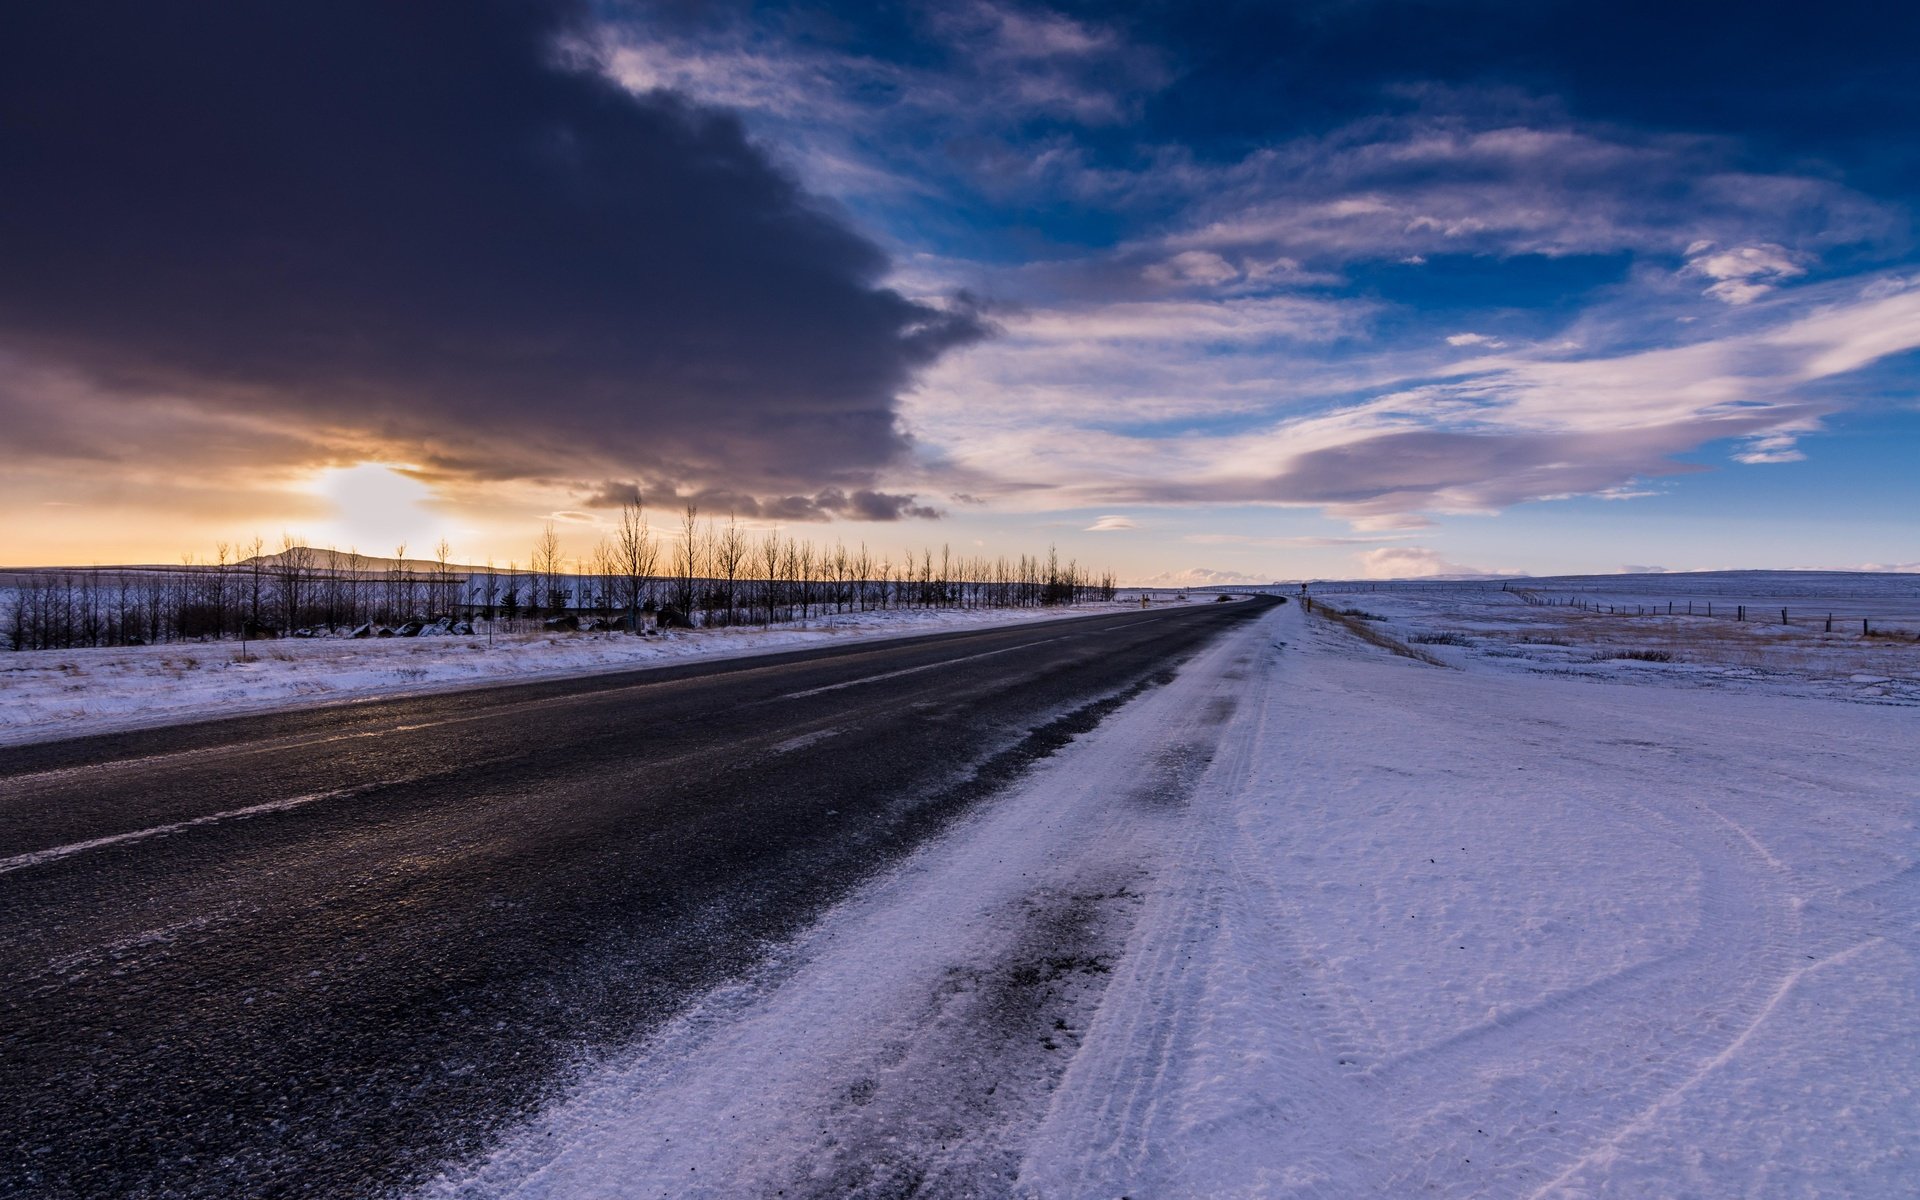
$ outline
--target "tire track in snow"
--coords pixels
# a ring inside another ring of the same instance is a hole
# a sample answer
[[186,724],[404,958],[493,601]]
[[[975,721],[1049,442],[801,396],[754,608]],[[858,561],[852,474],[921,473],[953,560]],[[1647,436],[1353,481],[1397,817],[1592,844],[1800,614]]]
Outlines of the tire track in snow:
[[[1136,935],[1138,968],[1116,983],[1096,1025],[1102,1040],[1135,1047],[1104,1064],[1097,1082],[1078,1091],[1111,1094],[1089,1104],[1077,1124],[1062,1110],[1076,1094],[1073,1075],[1056,1099],[1056,1143],[1068,1128],[1105,1139],[1067,1171],[1044,1177],[1036,1194],[1175,1193],[1205,1179],[1204,1191],[1219,1195],[1462,1195],[1525,1189],[1524,1176],[1558,1169],[1621,1132],[1608,1111],[1577,1112],[1577,1090],[1604,1079],[1614,1110],[1621,1093],[1651,1099],[1670,1092],[1751,1034],[1789,974],[1797,919],[1783,865],[1749,830],[1705,804],[1652,805],[1625,795],[1636,783],[1616,777],[1586,800],[1659,842],[1686,849],[1697,865],[1701,890],[1699,920],[1683,947],[1512,1009],[1416,1050],[1381,1056],[1387,1042],[1366,1019],[1366,1006],[1326,971],[1295,970],[1299,1005],[1275,1005],[1264,1023],[1284,1044],[1263,1048],[1288,1069],[1269,1073],[1267,1087],[1235,1111],[1219,1112],[1218,1095],[1196,1086],[1184,1113],[1174,1115],[1177,1063],[1206,1030],[1198,1011],[1202,966],[1174,961],[1220,927],[1209,969],[1231,967],[1233,929],[1284,929],[1293,915],[1273,889],[1274,863],[1229,837],[1214,847],[1228,875],[1193,886],[1178,905],[1150,915]],[[1219,1171],[1254,1127],[1260,1129],[1267,1162]],[[1696,994],[1709,989],[1697,1025],[1671,1019],[1675,994]],[[1484,1094],[1490,1076],[1527,1081],[1504,1097]],[[1197,831],[1181,855],[1204,867],[1208,856]],[[1263,710],[1261,738],[1286,736],[1278,720]],[[1300,758],[1339,753],[1301,745]],[[1648,772],[1644,791],[1658,796],[1660,782]],[[1253,987],[1240,988],[1242,1002],[1259,1003]],[[1549,1112],[1559,1086],[1562,1114]]]
[[1179,1118],[1172,1104],[1182,1091],[1185,1047],[1204,1017],[1205,981],[1194,976],[1193,949],[1206,944],[1221,916],[1216,876],[1204,868],[1216,855],[1219,833],[1202,811],[1220,792],[1230,794],[1246,783],[1264,713],[1263,695],[1248,705],[1242,683],[1248,668],[1272,653],[1272,614],[1215,648],[1216,661],[1195,665],[1194,674],[1213,674],[1200,720],[1216,726],[1210,760],[1194,786],[1185,818],[1164,858],[1145,915],[1134,930],[1114,985],[1109,988],[1083,1048],[1056,1094],[1020,1171],[1020,1194],[1032,1196],[1121,1195],[1135,1181],[1152,1178],[1179,1137],[1169,1124]]
[[1548,1183],[1530,1193],[1530,1200],[1538,1200],[1555,1192],[1583,1169],[1615,1152],[1630,1136],[1651,1126],[1662,1112],[1672,1108],[1684,1095],[1731,1061],[1807,975],[1847,961],[1867,949],[1883,944],[1883,938],[1873,937],[1805,966],[1789,970],[1778,983],[1753,1018],[1732,1041],[1644,1110],[1605,1138],[1600,1145],[1586,1152]]

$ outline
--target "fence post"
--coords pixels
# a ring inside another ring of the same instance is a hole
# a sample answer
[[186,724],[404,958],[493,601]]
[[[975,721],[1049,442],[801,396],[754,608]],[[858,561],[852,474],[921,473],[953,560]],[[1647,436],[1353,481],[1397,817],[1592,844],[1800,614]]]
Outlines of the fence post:
[[1781,620],[1783,625],[1789,624],[1788,615],[1788,610],[1783,607],[1781,611]]
[[1832,614],[1830,613],[1826,616],[1825,628],[1825,632],[1830,633],[1832,632]]
[[1740,621],[1744,621],[1744,605],[1737,606],[1737,611],[1736,620]]
[[1864,618],[1862,620],[1862,636],[1870,636],[1870,624],[1868,619]]

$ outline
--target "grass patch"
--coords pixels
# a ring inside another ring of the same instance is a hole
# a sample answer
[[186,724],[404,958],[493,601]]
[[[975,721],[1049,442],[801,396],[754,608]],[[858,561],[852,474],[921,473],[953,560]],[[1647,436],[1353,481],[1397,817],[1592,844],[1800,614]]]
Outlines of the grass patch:
[[1384,619],[1367,615],[1359,616],[1353,614],[1358,610],[1332,610],[1322,606],[1315,606],[1311,612],[1325,620],[1340,626],[1363,641],[1399,656],[1436,666],[1445,667],[1450,665],[1430,652],[1409,645],[1366,623],[1370,620]]
[[1626,660],[1659,663],[1667,663],[1673,660],[1672,654],[1666,651],[1650,650],[1621,650],[1608,654],[1606,659],[1617,660]]
[[1473,644],[1470,639],[1460,634],[1449,631],[1447,632],[1414,634],[1408,639],[1412,644],[1427,645],[1443,645],[1459,647],[1468,647]]

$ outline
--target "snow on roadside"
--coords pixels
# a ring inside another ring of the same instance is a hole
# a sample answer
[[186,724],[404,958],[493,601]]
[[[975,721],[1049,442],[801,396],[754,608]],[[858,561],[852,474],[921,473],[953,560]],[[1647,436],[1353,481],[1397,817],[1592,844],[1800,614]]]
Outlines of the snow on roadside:
[[597,1066],[543,1118],[507,1136],[490,1159],[427,1189],[435,1197],[887,1195],[912,1182],[930,1194],[1051,1196],[1381,1196],[1910,1195],[1920,1131],[1920,841],[1916,841],[1915,712],[1784,693],[1680,691],[1495,669],[1446,670],[1391,656],[1288,605],[1216,642],[1166,687],[1144,695],[781,952],[762,975],[707,1000],[632,1056]]
[[1091,603],[1070,608],[957,610],[900,609],[831,615],[776,626],[669,632],[644,638],[615,633],[538,633],[513,635],[376,639],[318,638],[252,642],[244,660],[237,642],[189,643],[0,654],[0,746],[136,727],[323,703],[655,666],[697,657],[720,658],[762,654],[846,642],[1123,611],[1130,605]]
[[545,1116],[506,1137],[488,1160],[437,1181],[425,1191],[432,1197],[857,1196],[1004,1194],[1011,1185],[1021,1145],[1087,1028],[1165,844],[1183,826],[1180,799],[1197,779],[1263,634],[1254,626],[1213,644],[1171,685],[1151,690],[1108,719],[1094,736],[1039,764],[1020,786],[833,912],[753,978],[712,995],[628,1058],[601,1064]]
[[1022,1191],[1039,1196],[1392,1196],[1907,1195],[1920,1146],[1920,971],[1916,971],[1916,786],[1908,755],[1920,728],[1914,712],[1783,695],[1653,691],[1637,685],[1435,668],[1388,655],[1289,608],[1276,618],[1290,646],[1241,707],[1253,764],[1246,778],[1209,779],[1194,797],[1196,853],[1153,892],[1094,1023],[1021,1167]]

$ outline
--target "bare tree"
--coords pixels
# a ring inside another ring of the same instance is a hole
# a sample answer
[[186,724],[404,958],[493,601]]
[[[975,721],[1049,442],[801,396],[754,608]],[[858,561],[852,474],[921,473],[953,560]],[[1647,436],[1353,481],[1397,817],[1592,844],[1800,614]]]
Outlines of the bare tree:
[[499,591],[499,580],[495,571],[492,557],[488,556],[485,563],[481,597],[483,606],[482,614],[490,623],[495,617]]
[[454,574],[450,560],[451,548],[447,538],[441,537],[435,547],[432,589],[431,611],[430,615],[452,617],[454,597]]
[[775,619],[775,606],[778,599],[778,588],[781,559],[781,539],[777,527],[766,534],[758,549],[756,566],[763,576],[761,587],[764,610],[764,624],[771,624]]
[[261,537],[256,534],[250,543],[243,548],[247,573],[246,581],[248,614],[246,620],[255,625],[260,624],[266,574],[266,565],[263,558],[264,543]]
[[346,556],[349,622],[355,625],[370,622],[373,618],[373,610],[376,606],[369,594],[368,570],[365,557],[351,546]]
[[330,633],[347,618],[346,607],[346,594],[342,555],[335,546],[329,545],[323,554],[319,585],[323,599],[324,623]]
[[698,508],[689,502],[684,508],[680,525],[681,543],[676,551],[676,571],[675,606],[689,616],[694,608],[696,581],[699,570]]
[[736,516],[730,512],[728,523],[713,545],[715,573],[723,582],[726,622],[729,626],[736,621],[736,588],[747,553],[747,543],[738,525]]
[[568,605],[568,597],[562,586],[564,567],[559,536],[552,522],[548,521],[536,541],[533,553],[532,566],[537,592],[531,606],[540,607],[563,613]]
[[816,575],[815,557],[816,551],[811,541],[805,541],[800,543],[796,566],[796,577],[799,593],[801,619],[806,621],[811,615],[811,609],[814,599],[814,583]]
[[649,527],[641,498],[636,494],[633,500],[623,503],[616,535],[615,555],[619,580],[619,602],[627,611],[629,632],[640,633],[640,611],[650,599],[652,577],[657,567],[658,547]]
[[281,553],[275,557],[273,570],[280,597],[282,615],[286,629],[290,631],[299,625],[301,616],[310,602],[309,592],[314,576],[314,552],[292,533],[283,533]]
[[214,639],[224,638],[227,628],[231,559],[231,547],[226,541],[218,541],[216,545],[216,558],[207,593]]
[[394,553],[394,563],[388,574],[388,619],[390,623],[401,623],[410,619],[413,602],[413,577],[411,568],[406,557],[407,545],[403,542],[396,546]]
[[501,602],[503,615],[511,622],[517,619],[521,611],[522,603],[520,594],[522,585],[517,566],[517,561],[510,560],[502,591]]
[[617,584],[620,578],[619,557],[615,544],[603,536],[597,543],[591,555],[589,574],[591,582],[592,606],[601,619],[610,618],[612,610],[616,603]]

